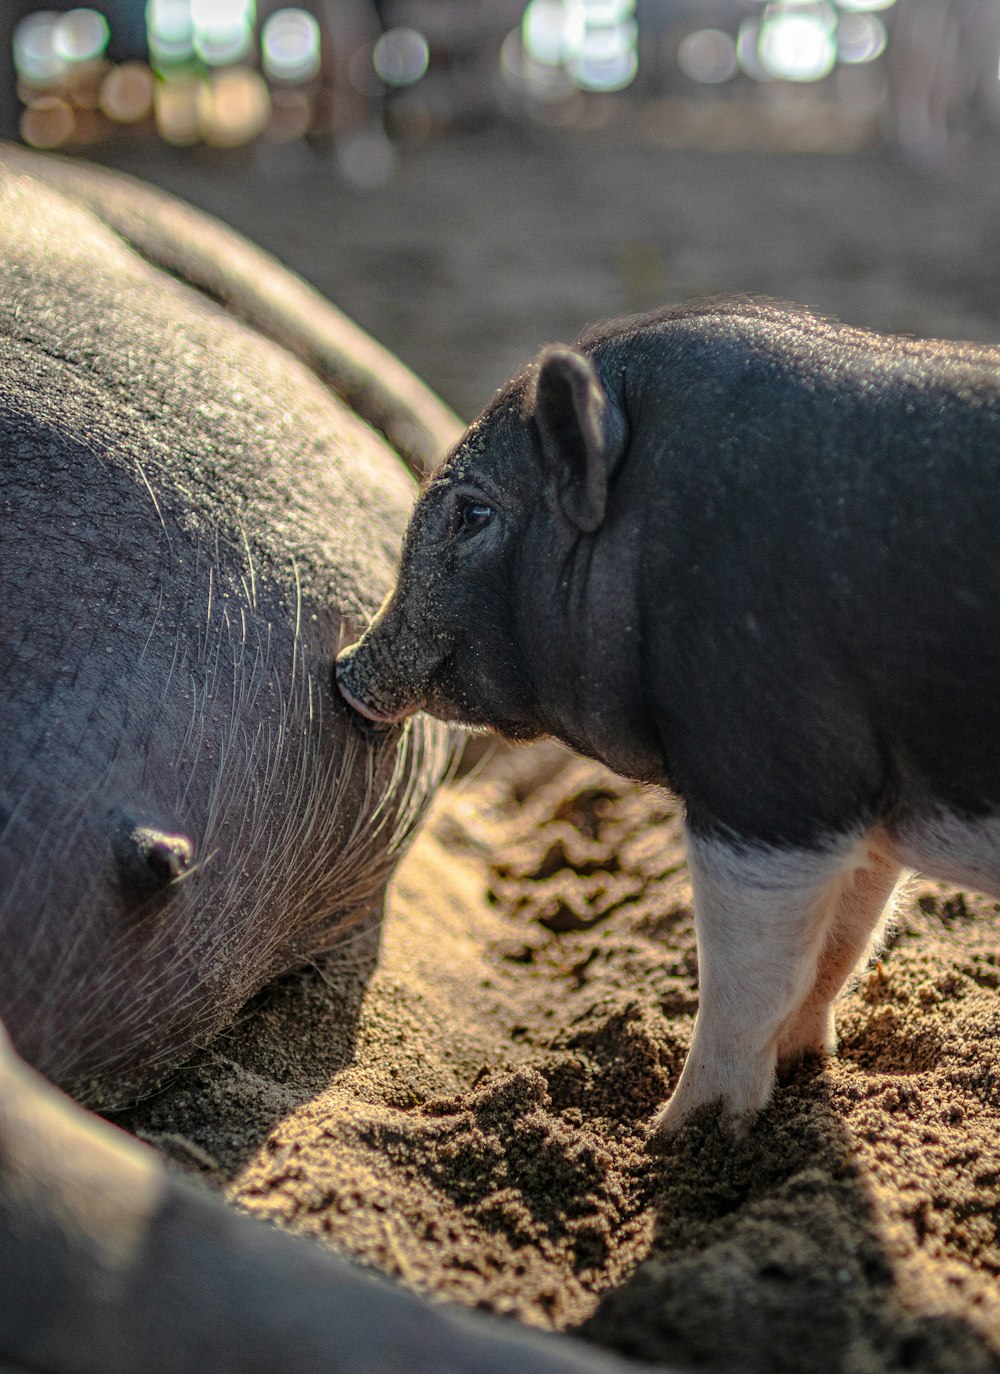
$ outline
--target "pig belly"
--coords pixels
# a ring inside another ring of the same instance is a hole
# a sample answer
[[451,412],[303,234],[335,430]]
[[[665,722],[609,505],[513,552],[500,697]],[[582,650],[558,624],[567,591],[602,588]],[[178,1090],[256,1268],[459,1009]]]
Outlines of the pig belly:
[[891,832],[892,849],[901,866],[940,880],[968,887],[1000,900],[1000,815],[969,819],[943,809],[932,814],[905,823]]

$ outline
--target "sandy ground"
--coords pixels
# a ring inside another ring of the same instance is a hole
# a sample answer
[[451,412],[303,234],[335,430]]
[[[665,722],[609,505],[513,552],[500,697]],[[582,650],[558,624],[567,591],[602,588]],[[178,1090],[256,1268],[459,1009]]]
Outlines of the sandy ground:
[[[841,1006],[842,1054],[826,1068],[806,1068],[780,1092],[744,1142],[730,1143],[709,1119],[692,1123],[660,1157],[645,1152],[641,1127],[668,1093],[685,1054],[697,1001],[697,964],[676,804],[543,744],[495,754],[477,774],[446,790],[394,882],[382,930],[358,931],[327,960],[266,990],[235,1029],[122,1120],[239,1206],[356,1257],[425,1292],[583,1335],[628,1353],[698,1369],[761,1371],[983,1371],[1000,1369],[1000,1076],[998,919],[995,904],[922,882],[907,888],[892,945]],[[999,184],[986,158],[931,175],[904,168],[881,153],[783,158],[670,152],[614,133],[591,138],[511,130],[451,139],[408,150],[396,179],[376,193],[355,192],[303,150],[247,159],[120,155],[114,160],[229,220],[298,269],[421,372],[461,412],[471,416],[515,365],[549,338],[570,338],[591,319],[710,291],[755,290],[803,301],[856,323],[924,333],[996,338]]]

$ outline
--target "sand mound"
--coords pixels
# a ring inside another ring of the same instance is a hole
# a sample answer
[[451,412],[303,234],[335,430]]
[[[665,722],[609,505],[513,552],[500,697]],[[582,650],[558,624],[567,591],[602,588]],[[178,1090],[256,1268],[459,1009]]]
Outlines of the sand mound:
[[722,1137],[711,1120],[694,1121],[661,1156],[646,1153],[641,1127],[666,1096],[684,1058],[697,1002],[697,965],[677,806],[665,795],[629,784],[548,744],[495,754],[478,776],[446,789],[394,883],[382,930],[357,931],[333,957],[263,993],[237,1028],[122,1121],[247,1210],[372,1265],[420,1291],[583,1335],[633,1355],[689,1366],[750,1371],[984,1371],[1000,1369],[1000,1039],[997,1035],[998,907],[926,882],[908,889],[892,945],[841,1007],[842,1056],[827,1068],[804,1068],[739,1144]]

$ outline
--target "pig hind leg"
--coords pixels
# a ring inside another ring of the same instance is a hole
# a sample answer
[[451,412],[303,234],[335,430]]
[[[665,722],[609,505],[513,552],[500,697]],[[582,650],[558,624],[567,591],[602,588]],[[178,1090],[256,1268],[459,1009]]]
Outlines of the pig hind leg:
[[673,1132],[698,1107],[719,1102],[731,1128],[740,1132],[769,1099],[774,1083],[780,1045],[784,1056],[800,1057],[805,1045],[822,1049],[830,1035],[829,1003],[871,940],[899,871],[879,857],[861,836],[841,840],[821,850],[796,851],[757,845],[739,846],[687,832],[699,954],[699,1007],[691,1049],[674,1093],[652,1126],[653,1135]]
[[857,867],[847,871],[829,894],[829,912],[812,986],[802,1002],[783,1024],[777,1043],[777,1069],[780,1076],[808,1056],[834,1053],[836,1046],[833,1005],[840,990],[855,971],[864,965],[879,946],[893,909],[892,897],[900,877],[900,865],[873,844]]

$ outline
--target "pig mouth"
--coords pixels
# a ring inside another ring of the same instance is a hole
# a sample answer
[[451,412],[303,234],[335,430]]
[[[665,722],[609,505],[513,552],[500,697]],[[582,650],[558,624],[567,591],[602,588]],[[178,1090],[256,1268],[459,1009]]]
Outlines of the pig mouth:
[[338,670],[336,677],[338,690],[350,707],[367,720],[380,724],[394,724],[402,721],[414,713],[418,707],[411,705],[392,711],[380,709],[356,696],[346,684]]

